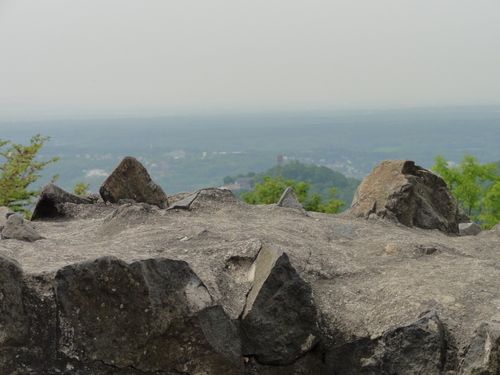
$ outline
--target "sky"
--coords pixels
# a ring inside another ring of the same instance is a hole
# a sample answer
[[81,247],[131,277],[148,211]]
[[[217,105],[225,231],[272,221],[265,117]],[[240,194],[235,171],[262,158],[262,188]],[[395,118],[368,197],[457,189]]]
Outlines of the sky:
[[7,113],[130,111],[155,111],[165,113],[313,110],[324,110],[456,105],[500,105],[500,0],[328,0],[251,0],[108,0],[104,1],[88,0],[0,0],[0,112]]

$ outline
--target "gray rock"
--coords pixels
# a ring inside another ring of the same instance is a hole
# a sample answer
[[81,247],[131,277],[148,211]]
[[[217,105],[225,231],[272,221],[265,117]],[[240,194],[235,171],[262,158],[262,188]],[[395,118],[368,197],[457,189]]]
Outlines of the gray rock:
[[2,231],[5,226],[8,216],[9,216],[14,213],[10,208],[3,206],[1,206],[0,209],[0,232]]
[[254,279],[252,288],[247,298],[247,302],[242,317],[241,326],[243,351],[244,355],[254,355],[261,364],[288,365],[305,353],[312,350],[315,345],[319,340],[318,316],[310,285],[304,281],[290,263],[287,255],[275,247],[265,244],[260,251],[254,266]]
[[79,196],[69,193],[60,188],[55,185],[48,183],[43,186],[37,199],[31,219],[32,221],[45,218],[58,218],[72,216],[67,214],[65,207],[66,203],[75,204],[91,204],[95,202],[91,198]]
[[441,375],[445,365],[446,353],[445,330],[435,311],[431,311],[419,319],[384,333],[381,337],[373,339],[367,337],[343,345],[326,354],[324,367],[322,373],[327,374],[345,375],[349,374],[378,375],[383,374],[414,375],[412,374]]
[[459,232],[460,236],[473,236],[478,234],[482,231],[480,227],[480,226],[473,222],[469,222],[471,223],[459,223]]
[[99,362],[118,368],[132,368],[145,372],[162,372],[175,373],[181,369],[186,373],[227,374],[240,374],[242,369],[241,346],[237,331],[220,305],[215,302],[202,282],[185,262],[166,259],[148,259],[128,264],[116,258],[105,257],[96,260],[68,266],[58,271],[56,277],[59,308],[60,349],[67,357],[84,362]]
[[198,196],[199,192],[196,192],[176,202],[170,207],[167,209],[183,209],[187,210],[191,207],[190,206]]
[[0,351],[7,347],[14,346],[18,346],[26,343],[30,327],[28,318],[25,311],[24,301],[25,297],[24,295],[25,291],[22,270],[19,264],[14,260],[0,254]]
[[500,324],[495,322],[483,322],[476,331],[469,346],[467,347],[465,356],[461,364],[459,373],[462,375],[479,375],[500,374]]
[[292,208],[298,210],[303,213],[307,215],[307,212],[299,201],[297,196],[294,191],[292,187],[287,187],[287,189],[285,190],[277,204],[278,206],[288,208]]
[[102,198],[105,202],[115,203],[122,199],[131,199],[139,203],[146,203],[157,206],[161,208],[168,208],[168,200],[166,195],[160,186],[155,183],[151,178],[145,167],[136,159],[132,157],[125,157],[114,170],[106,179],[102,184],[99,191]]
[[33,242],[44,238],[20,216],[15,214],[9,216],[7,220],[4,228],[1,233],[3,239],[15,239],[25,241]]
[[441,178],[429,171],[415,165],[413,161],[403,160],[385,160],[375,167],[372,171],[362,182],[356,192],[351,207],[340,217],[360,217],[369,218],[372,213],[380,217],[390,219],[409,227],[417,227],[427,229],[437,229],[446,233],[459,234],[458,223],[463,219],[459,212],[457,202]]

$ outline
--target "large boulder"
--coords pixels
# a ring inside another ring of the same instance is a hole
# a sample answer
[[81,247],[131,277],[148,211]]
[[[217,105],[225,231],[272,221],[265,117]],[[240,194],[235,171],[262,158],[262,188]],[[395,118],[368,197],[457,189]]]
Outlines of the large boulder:
[[319,340],[318,315],[312,292],[311,286],[305,282],[291,264],[286,253],[271,245],[265,244],[260,251],[253,267],[253,284],[248,296],[241,323],[243,354],[255,356],[260,363],[278,365],[288,365],[305,353],[311,350]]
[[375,167],[372,171],[362,182],[356,192],[351,207],[342,216],[364,217],[368,218],[373,215],[396,221],[408,227],[417,227],[427,229],[437,229],[446,233],[459,234],[459,229],[460,215],[457,201],[447,187],[443,179],[422,167],[416,166],[413,161],[405,160],[385,160]]
[[99,191],[101,196],[105,202],[116,203],[121,199],[131,199],[139,203],[146,203],[155,205],[161,208],[168,208],[168,202],[167,196],[159,185],[156,184],[151,178],[145,167],[136,159],[132,157],[125,157],[114,170],[106,179],[102,184]]
[[66,204],[90,204],[94,203],[92,199],[71,194],[51,183],[47,183],[42,188],[38,197],[31,219],[32,221],[45,218],[55,218],[68,216],[65,208]]
[[143,372],[226,374],[240,374],[242,368],[241,345],[236,329],[219,304],[215,302],[203,283],[185,262],[166,259],[152,259],[136,261],[129,264],[114,257],[105,257],[91,261],[70,265],[58,271],[56,277],[59,308],[60,350],[68,357],[86,363],[102,363],[117,368],[133,368]]

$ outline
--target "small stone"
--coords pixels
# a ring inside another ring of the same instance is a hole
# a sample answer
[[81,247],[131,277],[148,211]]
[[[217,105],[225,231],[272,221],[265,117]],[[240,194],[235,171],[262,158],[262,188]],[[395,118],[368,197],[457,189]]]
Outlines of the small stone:
[[5,226],[1,233],[3,239],[15,239],[24,241],[33,242],[44,238],[32,227],[26,223],[24,219],[20,215],[14,214],[10,215],[6,222]]

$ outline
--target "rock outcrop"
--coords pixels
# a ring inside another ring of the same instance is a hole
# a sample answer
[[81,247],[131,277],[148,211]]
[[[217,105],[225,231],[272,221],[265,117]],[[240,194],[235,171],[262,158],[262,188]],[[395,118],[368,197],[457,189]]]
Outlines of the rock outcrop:
[[[349,214],[333,215],[311,212],[306,215],[275,205],[250,206],[237,200],[230,191],[211,189],[179,193],[169,197],[171,205],[167,210],[145,202],[122,200],[112,203],[88,197],[91,202],[74,203],[60,200],[54,204],[58,213],[33,223],[43,238],[36,241],[0,240],[0,373],[23,375],[61,374],[162,375],[262,374],[267,375],[360,374],[371,375],[408,374],[447,375],[498,374],[500,287],[500,239],[498,227],[472,236],[451,236],[456,206],[451,201],[448,213],[429,196],[435,186],[439,198],[448,196],[434,176],[408,162],[397,161],[380,166],[386,180],[378,184],[386,193],[368,195],[385,205],[371,204],[359,197]],[[360,216],[352,212],[364,204],[375,209]],[[415,223],[434,223],[439,230],[426,230]],[[404,212],[405,198],[410,207]]]
[[91,204],[95,202],[91,198],[78,196],[67,192],[64,190],[51,183],[48,183],[43,186],[37,199],[31,219],[32,221],[45,218],[70,217],[72,216],[68,207],[70,205]]
[[377,165],[367,177],[362,181],[355,194],[352,205],[343,215],[348,216],[368,218],[372,215],[396,221],[406,226],[440,230],[446,233],[459,234],[459,229],[460,215],[457,202],[441,178],[429,171],[419,166],[415,166],[414,162],[406,160],[386,160]]
[[114,170],[106,179],[102,184],[99,191],[102,198],[105,202],[116,203],[121,199],[131,199],[138,203],[146,203],[163,208],[168,207],[168,199],[162,188],[153,181],[146,169],[138,160],[132,157],[125,157]]

